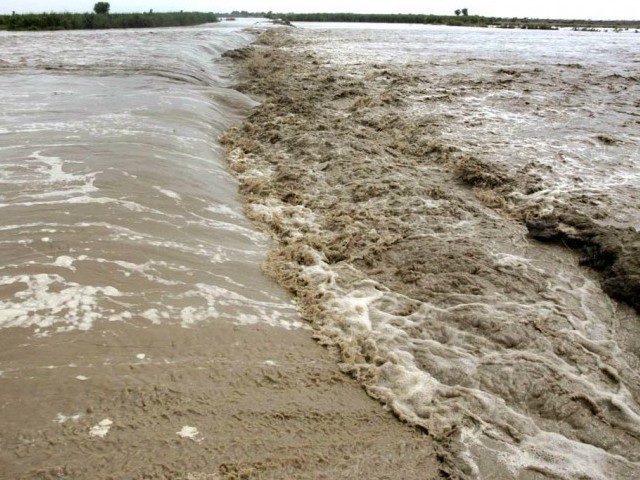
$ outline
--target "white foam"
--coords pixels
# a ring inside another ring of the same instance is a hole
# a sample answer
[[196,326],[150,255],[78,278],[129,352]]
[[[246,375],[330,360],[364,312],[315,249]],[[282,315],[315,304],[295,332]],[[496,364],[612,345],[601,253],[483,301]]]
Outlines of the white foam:
[[109,317],[109,321],[118,321],[129,320],[133,318],[133,314],[129,311],[125,310],[111,315]]
[[583,478],[593,480],[611,480],[612,476],[612,471],[615,467],[632,470],[640,468],[640,463],[633,463],[620,456],[613,455],[601,449],[585,443],[571,441],[561,435],[550,432],[540,432],[536,435],[528,438],[521,444],[519,450],[501,454],[500,456],[515,476],[526,469],[537,471],[550,472],[560,478]]
[[[440,382],[428,371],[461,373],[469,384],[481,386],[475,378],[482,374],[485,382],[490,381],[486,374],[486,365],[502,365],[506,375],[512,365],[540,364],[598,402],[613,404],[626,417],[625,428],[637,434],[640,421],[632,394],[620,385],[613,394],[610,384],[600,386],[581,369],[571,369],[561,361],[551,359],[545,351],[483,349],[484,340],[466,328],[456,328],[456,323],[440,322],[437,318],[465,314],[506,328],[518,321],[533,321],[548,317],[570,320],[571,316],[558,308],[573,298],[583,310],[574,328],[567,331],[569,323],[555,322],[556,334],[568,338],[580,336],[591,351],[602,351],[602,365],[609,363],[608,355],[619,350],[608,338],[607,329],[602,330],[602,318],[607,318],[607,311],[598,312],[594,317],[594,308],[604,308],[585,301],[602,295],[591,281],[579,282],[575,277],[558,275],[555,280],[557,292],[549,292],[540,302],[519,304],[500,297],[459,296],[459,304],[442,310],[424,302],[412,315],[398,317],[381,310],[382,306],[416,303],[372,281],[339,281],[341,274],[357,278],[358,272],[350,266],[329,266],[318,253],[309,250],[308,257],[316,259],[314,264],[303,268],[303,278],[323,292],[325,315],[319,331],[328,338],[338,338],[342,349],[348,349],[351,344],[359,352],[362,345],[375,339],[376,349],[388,362],[377,369],[379,382],[369,388],[377,397],[385,400],[401,417],[435,431],[446,428],[465,411],[479,423],[478,430],[464,441],[468,445],[474,437],[485,452],[493,448],[486,440],[497,441],[510,453],[502,458],[515,473],[527,467],[543,469],[563,478],[574,478],[590,472],[598,480],[607,472],[607,465],[625,469],[629,461],[596,447],[580,450],[581,445],[557,433],[541,431],[532,419],[519,413],[497,394],[478,388],[451,386]],[[494,254],[495,267],[500,270],[531,281],[535,286],[548,284],[546,273],[526,258],[514,254]],[[508,424],[524,439],[537,447],[529,451],[513,444],[512,438],[496,428],[495,424]],[[471,451],[463,454],[473,471],[479,471]],[[420,337],[406,335],[406,329],[422,332]],[[414,356],[420,354],[419,367]],[[555,455],[544,462],[545,455]],[[604,309],[614,307],[605,302]]]
[[337,310],[350,325],[370,331],[372,328],[369,312],[369,305],[374,301],[382,297],[385,293],[372,287],[365,290],[360,289],[343,296],[336,297],[329,302],[329,308]]
[[225,216],[237,218],[242,218],[241,213],[235,210],[229,206],[224,204],[219,204],[217,205],[211,205],[206,208],[206,210],[216,214],[224,215]]
[[492,253],[495,260],[495,265],[502,267],[525,268],[530,268],[531,263],[530,260],[520,256],[499,252],[501,253]]
[[[76,163],[67,161],[60,158],[42,155],[37,151],[30,155],[23,164],[4,164],[0,170],[0,178],[14,185],[26,185],[13,200],[13,204],[19,204],[16,199],[41,199],[51,197],[67,197],[79,194],[88,194],[98,190],[94,185],[96,173],[76,173],[63,171],[65,164]],[[29,167],[28,173],[23,172],[25,167]]]
[[[300,205],[293,206],[287,205],[283,205],[278,202],[272,200],[268,200],[264,203],[258,204],[250,204],[249,209],[252,216],[266,223],[279,223],[282,219],[286,219],[286,222],[298,228],[305,226],[310,227],[314,226],[317,221],[317,216],[309,209]],[[289,234],[296,237],[300,235],[296,228],[292,228]]]
[[53,264],[53,265],[65,268],[72,270],[76,270],[73,264],[75,260],[74,258],[67,256],[58,256]]
[[175,433],[179,436],[183,438],[190,439],[197,442],[201,440],[200,433],[196,427],[188,426],[183,426],[181,430]]
[[136,358],[140,360],[144,360],[146,358],[146,354],[142,353],[140,353],[136,355]]
[[60,424],[62,424],[68,421],[70,421],[77,422],[82,416],[82,414],[76,414],[68,416],[66,416],[60,413],[58,413],[56,418],[54,421]]
[[85,381],[89,379],[90,378],[83,375],[79,375],[75,377],[76,379],[81,381]]
[[181,195],[175,192],[158,186],[156,186],[152,187],[164,195],[170,198],[177,200],[181,200]]
[[113,424],[113,421],[107,418],[101,421],[96,425],[90,428],[89,433],[90,436],[95,437],[104,438],[109,432]]
[[123,294],[113,287],[109,286],[99,287],[79,284],[67,281],[59,275],[41,274],[31,275],[5,276],[0,277],[0,285],[22,284],[24,289],[14,294],[13,299],[0,300],[0,328],[37,326],[41,328],[46,328],[58,324],[65,324],[65,330],[74,329],[87,330],[101,315],[102,309],[99,304],[102,298],[123,296]]
[[160,322],[160,315],[157,309],[153,308],[155,309],[149,309],[141,313],[140,316],[151,321],[151,322],[155,324],[159,324]]
[[198,323],[212,319],[226,317],[233,322],[243,325],[252,325],[260,323],[287,329],[305,328],[305,326],[298,318],[293,306],[289,304],[263,301],[248,297],[216,285],[197,283],[194,289],[190,290],[182,296],[186,298],[195,298],[207,302],[204,306],[195,306],[191,305],[180,310],[179,317],[183,327],[188,328]]

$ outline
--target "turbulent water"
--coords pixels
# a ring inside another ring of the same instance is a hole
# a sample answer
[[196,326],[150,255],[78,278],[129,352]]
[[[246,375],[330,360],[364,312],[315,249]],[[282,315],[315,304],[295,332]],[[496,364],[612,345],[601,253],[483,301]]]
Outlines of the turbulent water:
[[[302,299],[301,304],[319,339],[341,353],[344,369],[364,381],[370,394],[384,401],[403,419],[426,428],[441,447],[445,469],[450,475],[472,478],[634,479],[640,472],[640,404],[639,317],[632,308],[612,300],[602,289],[599,275],[580,266],[576,255],[561,246],[550,246],[531,239],[524,223],[569,210],[600,231],[580,240],[581,224],[557,226],[569,244],[582,241],[593,258],[627,252],[614,271],[637,268],[640,182],[638,176],[640,66],[636,54],[640,37],[633,33],[587,35],[574,32],[536,32],[413,26],[319,25],[307,25],[285,38],[267,34],[254,52],[245,52],[248,70],[262,72],[248,87],[269,97],[259,112],[226,138],[252,217],[265,223],[280,241],[270,260],[270,272]],[[609,235],[617,239],[610,251],[590,243]],[[625,278],[637,288],[637,274]],[[634,306],[635,297],[620,297]]]
[[[8,353],[0,377],[11,380],[18,398],[27,375],[22,345],[38,351],[27,343],[15,346],[16,331],[33,331],[44,352],[66,350],[52,340],[69,333],[119,325],[197,326],[215,319],[292,328],[303,325],[282,291],[261,275],[259,265],[270,242],[245,220],[217,138],[233,123],[253,114],[224,137],[231,169],[236,173],[249,215],[271,232],[276,242],[266,267],[273,276],[298,296],[299,308],[319,339],[341,355],[341,365],[402,419],[425,428],[437,443],[443,474],[467,478],[636,479],[640,473],[640,323],[636,310],[607,296],[600,275],[579,265],[579,257],[561,246],[542,244],[530,238],[524,221],[561,210],[576,211],[607,232],[626,232],[617,243],[635,250],[640,219],[639,34],[626,33],[537,32],[415,26],[308,25],[288,35],[273,29],[251,50],[245,48],[252,39],[240,21],[210,26],[140,31],[0,33],[0,342]],[[197,406],[183,412],[179,371],[171,389],[122,393],[114,410],[121,434],[147,428],[150,404],[204,421],[202,409],[217,410],[204,391],[193,395]],[[60,424],[91,416],[90,436],[105,438],[114,421],[93,417],[108,401],[90,389],[82,412],[63,410]],[[242,89],[265,97],[261,107],[230,87],[229,66],[219,58],[230,48],[246,63]],[[18,454],[36,443],[12,423],[10,443]],[[106,358],[100,378],[108,388],[112,358]],[[201,438],[189,424],[179,429],[179,437]],[[133,398],[141,404],[139,416],[126,421]],[[48,432],[58,446],[75,437]],[[570,238],[580,228],[561,226]],[[159,333],[136,332],[137,341]],[[46,384],[53,403],[55,382]],[[78,366],[63,356],[64,368]]]
[[227,318],[240,323],[268,322],[289,327],[296,322],[294,309],[258,271],[267,239],[250,228],[237,201],[235,181],[225,172],[224,153],[216,141],[224,129],[255,105],[250,99],[228,88],[228,70],[219,62],[222,52],[248,44],[250,36],[240,31],[246,24],[231,22],[212,26],[155,30],[33,33],[0,33],[0,299],[0,327],[34,327],[41,335],[73,329],[88,330],[98,320],[140,320],[180,323],[187,326],[212,318]]
[[[487,29],[457,29],[417,26],[401,28],[381,25],[353,29],[334,23],[331,43],[318,43],[313,49],[327,55],[332,64],[378,64],[400,67],[420,78],[411,91],[413,103],[406,113],[428,120],[438,127],[438,135],[453,145],[473,153],[481,152],[484,157],[512,169],[531,169],[544,180],[544,187],[532,201],[574,200],[583,194],[609,224],[640,229],[640,102],[640,61],[637,54],[640,34],[630,31],[607,35],[565,31],[534,31]],[[311,28],[322,30],[326,25],[312,23]]]

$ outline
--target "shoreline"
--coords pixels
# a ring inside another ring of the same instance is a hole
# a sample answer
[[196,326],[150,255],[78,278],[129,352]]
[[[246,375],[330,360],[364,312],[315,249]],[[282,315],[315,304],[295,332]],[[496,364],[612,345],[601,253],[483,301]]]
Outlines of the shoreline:
[[461,12],[457,15],[409,14],[360,14],[331,12],[333,13],[279,13],[270,15],[269,18],[277,18],[290,22],[332,22],[406,24],[439,25],[462,27],[545,30],[571,29],[575,31],[590,32],[599,32],[611,30],[615,32],[633,30],[637,33],[640,26],[640,20],[600,20],[525,18],[488,17],[477,15],[466,15]]

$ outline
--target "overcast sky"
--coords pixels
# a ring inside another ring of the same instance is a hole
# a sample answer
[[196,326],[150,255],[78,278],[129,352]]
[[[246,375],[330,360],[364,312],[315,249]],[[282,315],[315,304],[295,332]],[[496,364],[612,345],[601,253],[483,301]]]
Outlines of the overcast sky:
[[[438,0],[398,0],[393,2],[376,0],[248,0],[111,0],[111,12],[138,12],[152,10],[157,11],[173,11],[186,10],[224,12],[236,10],[287,12],[335,12],[452,14],[456,8],[468,8],[471,14],[490,16],[544,18],[617,19],[627,19],[640,20],[640,0]],[[84,12],[92,10],[95,0],[0,0],[0,13],[58,11]]]

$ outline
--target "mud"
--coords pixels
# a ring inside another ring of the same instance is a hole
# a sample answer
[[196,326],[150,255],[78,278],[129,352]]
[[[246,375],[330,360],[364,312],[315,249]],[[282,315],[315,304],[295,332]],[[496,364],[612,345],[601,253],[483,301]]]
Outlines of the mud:
[[[640,470],[640,381],[637,349],[640,327],[635,311],[611,301],[598,286],[597,277],[578,265],[577,259],[567,250],[527,240],[526,219],[532,227],[548,205],[519,202],[516,193],[539,191],[544,185],[532,169],[508,170],[442,140],[442,124],[414,113],[412,89],[429,81],[428,73],[419,69],[362,62],[337,67],[308,45],[329,41],[327,32],[314,35],[278,30],[263,32],[250,55],[239,65],[245,77],[240,89],[264,100],[241,126],[227,131],[222,140],[228,150],[229,167],[238,177],[248,216],[277,240],[264,269],[297,296],[302,313],[312,326],[316,339],[340,356],[342,370],[352,375],[402,419],[425,429],[437,443],[444,473],[454,478],[547,478],[632,479]],[[620,261],[611,265],[612,272],[625,263],[620,249]]]

